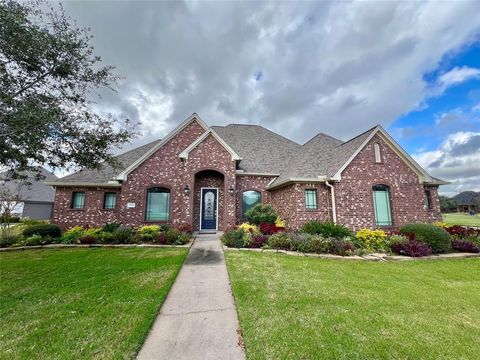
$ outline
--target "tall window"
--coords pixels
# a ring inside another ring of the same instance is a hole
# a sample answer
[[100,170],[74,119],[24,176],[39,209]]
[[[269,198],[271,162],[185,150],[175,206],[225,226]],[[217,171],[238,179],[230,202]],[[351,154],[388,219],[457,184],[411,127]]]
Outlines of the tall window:
[[374,143],[374,148],[375,162],[377,163],[381,163],[382,161],[381,156],[381,152],[380,145],[378,143]]
[[170,192],[168,189],[155,187],[156,188],[150,188],[147,192],[146,216],[146,220],[155,221],[169,221]]
[[106,192],[104,195],[104,204],[103,208],[106,209],[114,209],[116,206],[116,193],[114,192]]
[[72,197],[71,208],[74,209],[82,209],[84,208],[85,198],[85,193],[83,192],[73,192]]
[[317,190],[315,189],[306,189],[305,192],[305,203],[306,209],[317,209]]
[[429,190],[425,190],[425,204],[427,209],[431,209],[432,208],[431,201],[431,191]]
[[252,208],[259,203],[260,203],[261,199],[261,194],[260,192],[251,190],[252,191],[247,191],[243,192],[242,199],[242,218],[246,218],[245,217],[246,212]]
[[374,202],[375,210],[376,226],[390,226],[393,224],[392,219],[391,205],[390,194],[388,186],[382,185],[375,185],[373,188]]

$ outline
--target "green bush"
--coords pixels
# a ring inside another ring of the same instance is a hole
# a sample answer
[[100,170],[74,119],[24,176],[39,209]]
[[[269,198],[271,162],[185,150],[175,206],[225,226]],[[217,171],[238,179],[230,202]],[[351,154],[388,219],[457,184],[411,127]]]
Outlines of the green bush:
[[324,237],[330,237],[341,238],[353,236],[353,232],[342,224],[337,224],[328,221],[324,222],[320,222],[316,220],[312,220],[304,224],[301,231],[310,234],[318,234]]
[[267,242],[268,247],[272,248],[273,249],[277,249],[290,250],[292,247],[292,235],[286,232],[279,232],[281,233],[277,233],[270,236]]
[[131,229],[127,227],[122,226],[118,228],[112,233],[112,239],[113,243],[120,244],[126,244],[130,243],[132,235],[132,233]]
[[310,235],[309,242],[307,248],[305,252],[314,253],[328,253],[330,248],[330,243],[329,239],[325,239],[323,236],[319,235]]
[[30,246],[43,245],[43,239],[41,235],[37,234],[33,234],[32,236],[26,237],[23,243],[26,246]]
[[12,223],[16,223],[20,222],[20,217],[18,216],[7,215],[3,215],[1,216],[0,217],[0,223],[8,223],[6,224]]
[[21,222],[22,222],[22,224],[29,226],[33,225],[37,225],[46,224],[46,222],[42,220],[31,219],[27,217],[25,218],[23,218]]
[[160,226],[156,225],[147,225],[140,227],[138,230],[138,234],[140,237],[140,241],[150,242],[151,241],[160,233]]
[[40,224],[36,225],[33,225],[29,226],[23,231],[23,235],[27,238],[33,235],[40,235],[41,237],[50,236],[53,238],[60,237],[62,234],[61,228],[57,225],[53,224]]
[[17,243],[19,238],[17,235],[11,234],[7,234],[0,237],[0,248],[8,247],[13,245]]
[[111,222],[113,223],[107,223],[102,227],[102,231],[105,232],[112,233],[121,226],[121,224],[116,222]]
[[273,209],[271,205],[258,204],[247,211],[245,215],[247,219],[250,224],[258,225],[261,223],[265,223],[274,224],[278,216],[277,212]]
[[242,229],[235,229],[227,231],[222,235],[221,240],[225,246],[239,248],[245,247],[245,231]]
[[413,223],[411,224],[407,224],[401,227],[399,231],[403,234],[413,236],[416,240],[424,243],[430,246],[430,247],[434,253],[441,253],[446,252],[451,250],[451,241],[450,236],[444,229],[431,224],[417,223]]
[[75,226],[64,232],[62,236],[60,241],[65,244],[72,244],[79,243],[79,239],[85,235],[85,229],[81,226]]

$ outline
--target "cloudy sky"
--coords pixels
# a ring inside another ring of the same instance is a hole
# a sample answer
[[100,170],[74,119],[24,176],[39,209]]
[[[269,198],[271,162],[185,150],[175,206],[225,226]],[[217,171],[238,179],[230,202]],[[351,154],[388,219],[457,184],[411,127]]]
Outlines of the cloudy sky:
[[108,112],[140,122],[142,134],[130,147],[161,137],[195,111],[210,125],[221,125],[233,122],[259,124],[301,143],[305,142],[317,132],[324,132],[342,139],[347,139],[377,124],[384,126],[404,148],[434,175],[455,182],[441,190],[450,196],[462,190],[480,190],[480,15],[480,1],[402,2],[365,1],[355,3],[343,2],[147,2],[77,1],[64,3],[66,11],[81,26],[90,27],[94,36],[93,45],[105,62],[114,65],[123,77],[116,94],[107,92],[98,106],[98,112]]

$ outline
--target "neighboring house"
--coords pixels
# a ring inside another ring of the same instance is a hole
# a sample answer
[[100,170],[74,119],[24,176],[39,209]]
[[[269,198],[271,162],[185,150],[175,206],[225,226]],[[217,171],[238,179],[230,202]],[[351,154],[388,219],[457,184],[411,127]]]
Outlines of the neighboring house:
[[452,198],[457,205],[457,211],[462,212],[473,212],[475,213],[480,211],[480,192],[469,191],[465,191],[458,194]]
[[76,225],[101,225],[116,220],[129,227],[152,223],[189,224],[195,230],[224,230],[243,220],[246,211],[258,203],[271,204],[291,228],[298,228],[306,221],[314,219],[336,221],[354,229],[379,227],[392,228],[410,222],[433,222],[441,219],[437,187],[445,182],[432,177],[422,169],[379,125],[345,142],[321,133],[301,145],[260,126],[249,125],[208,126],[194,113],[162,140],[158,140],[125,153],[116,157],[123,166],[116,170],[106,164],[101,171],[83,170],[48,184],[56,186],[56,194],[53,221],[66,228]]
[[12,215],[16,215],[23,218],[27,217],[33,219],[45,220],[52,217],[54,199],[55,197],[55,190],[50,186],[44,184],[45,181],[56,181],[58,178],[53,174],[41,167],[40,172],[44,179],[37,180],[34,173],[28,171],[25,175],[27,176],[26,181],[12,180],[7,172],[0,173],[0,192],[2,195],[2,202],[15,202]]

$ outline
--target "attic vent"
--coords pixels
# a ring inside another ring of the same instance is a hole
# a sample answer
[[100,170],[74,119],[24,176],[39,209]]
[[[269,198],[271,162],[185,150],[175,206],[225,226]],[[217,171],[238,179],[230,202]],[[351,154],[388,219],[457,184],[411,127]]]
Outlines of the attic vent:
[[381,156],[381,152],[380,145],[378,143],[374,143],[374,147],[375,163],[381,163],[382,161]]

